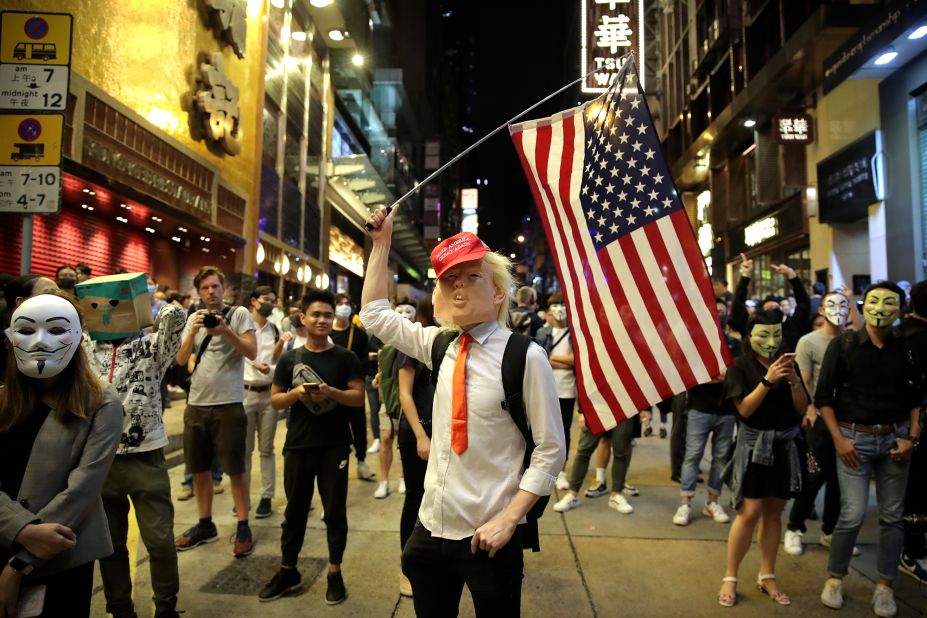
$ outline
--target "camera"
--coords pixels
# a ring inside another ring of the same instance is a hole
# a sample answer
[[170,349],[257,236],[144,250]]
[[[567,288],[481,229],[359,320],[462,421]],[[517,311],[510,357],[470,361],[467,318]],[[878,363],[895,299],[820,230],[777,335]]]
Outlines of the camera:
[[211,311],[203,316],[203,326],[206,328],[214,328],[218,326],[221,322],[221,313],[212,311]]

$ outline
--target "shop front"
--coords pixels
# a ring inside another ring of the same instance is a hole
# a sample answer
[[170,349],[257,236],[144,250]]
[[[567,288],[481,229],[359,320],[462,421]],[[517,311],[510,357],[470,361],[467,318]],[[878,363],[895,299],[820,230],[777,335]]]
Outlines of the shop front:
[[732,285],[739,279],[740,254],[744,254],[754,262],[752,282],[752,296],[760,299],[766,295],[789,296],[791,289],[785,277],[772,271],[771,265],[785,264],[793,269],[803,281],[811,280],[811,268],[807,219],[801,194],[795,194],[779,205],[728,232],[725,240]]

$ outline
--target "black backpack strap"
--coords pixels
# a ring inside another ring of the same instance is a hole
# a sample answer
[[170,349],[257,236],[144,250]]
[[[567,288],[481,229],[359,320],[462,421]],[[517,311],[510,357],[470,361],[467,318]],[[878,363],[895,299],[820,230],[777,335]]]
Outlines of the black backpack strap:
[[274,335],[274,343],[276,344],[279,340],[280,336],[280,332],[276,325],[272,322],[269,322],[272,328],[272,331]]
[[[513,332],[506,345],[502,361],[502,379],[505,398],[501,406],[508,411],[525,440],[526,445],[523,461],[524,470],[529,469],[532,454],[535,447],[526,412],[523,390],[527,354],[532,340],[528,335]],[[520,526],[520,536],[523,549],[530,549],[536,552],[540,550],[538,526],[537,521],[544,511],[549,501],[549,496],[541,496],[526,516],[526,523]]]
[[431,377],[432,386],[437,389],[438,378],[441,364],[446,354],[447,349],[452,341],[453,341],[460,335],[460,331],[454,330],[443,330],[438,335],[433,343],[431,353],[431,364],[432,368]]
[[[191,377],[199,365],[202,358],[212,338],[212,335],[207,334],[197,351],[197,353],[193,369],[190,373]],[[232,305],[233,306],[225,306],[222,310],[223,317],[230,325],[230,321],[229,317],[237,307]]]

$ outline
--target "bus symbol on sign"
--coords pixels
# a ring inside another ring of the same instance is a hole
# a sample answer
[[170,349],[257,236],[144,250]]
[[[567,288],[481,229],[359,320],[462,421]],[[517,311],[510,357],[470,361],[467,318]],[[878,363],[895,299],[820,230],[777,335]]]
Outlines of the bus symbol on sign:
[[14,48],[13,54],[15,59],[19,60],[30,59],[49,61],[57,58],[57,52],[55,44],[49,43],[38,43],[18,42]]

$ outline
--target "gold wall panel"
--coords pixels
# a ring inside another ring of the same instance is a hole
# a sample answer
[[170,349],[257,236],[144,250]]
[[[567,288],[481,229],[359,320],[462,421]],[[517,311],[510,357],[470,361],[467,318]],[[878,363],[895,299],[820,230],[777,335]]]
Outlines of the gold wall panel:
[[[248,0],[246,58],[239,59],[228,44],[216,38],[203,0],[4,0],[3,9],[43,12],[65,12],[74,15],[71,69],[111,96],[127,106],[218,167],[225,180],[250,195],[256,181],[254,171],[260,156],[253,127],[264,102],[257,100],[263,75],[261,36],[263,0]],[[191,127],[197,124],[191,115],[197,68],[206,52],[222,52],[227,74],[240,91],[242,153],[234,157],[219,155],[191,137]]]

